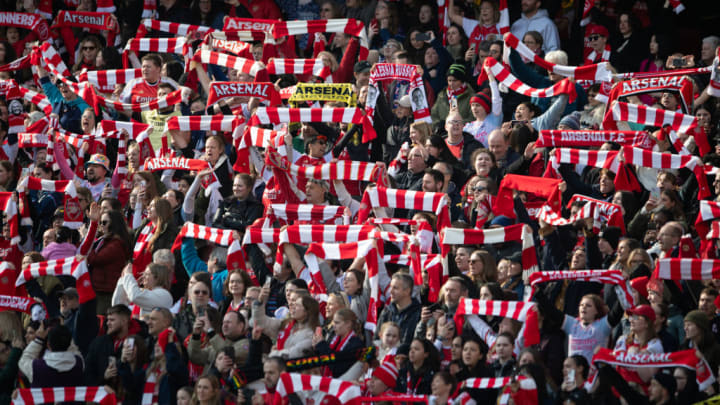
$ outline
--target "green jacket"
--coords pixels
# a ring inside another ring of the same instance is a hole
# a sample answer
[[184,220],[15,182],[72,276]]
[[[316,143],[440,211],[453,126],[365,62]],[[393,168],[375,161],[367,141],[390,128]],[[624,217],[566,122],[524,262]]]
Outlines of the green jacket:
[[[445,121],[450,110],[450,107],[447,95],[446,87],[437,94],[435,102],[431,110],[431,117],[434,124]],[[467,90],[459,96],[457,98],[458,109],[463,119],[466,123],[474,120],[470,106],[470,100],[474,93],[472,87],[467,83]]]

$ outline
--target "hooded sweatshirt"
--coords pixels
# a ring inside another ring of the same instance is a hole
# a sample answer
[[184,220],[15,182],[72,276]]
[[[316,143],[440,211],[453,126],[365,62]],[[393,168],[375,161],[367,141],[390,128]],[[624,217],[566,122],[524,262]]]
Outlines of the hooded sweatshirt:
[[534,16],[529,18],[523,13],[519,19],[511,25],[511,33],[521,40],[527,31],[537,31],[543,36],[543,45],[542,49],[546,53],[560,48],[560,41],[558,32],[556,27],[552,20],[548,17],[548,12],[544,9],[538,9]]
[[39,357],[44,345],[43,341],[39,339],[35,339],[24,350],[19,363],[20,370],[26,375],[31,384],[32,388],[54,387],[65,386],[75,386],[83,384],[83,362],[82,357],[75,353],[70,351],[64,351],[58,352],[46,351],[42,358]]

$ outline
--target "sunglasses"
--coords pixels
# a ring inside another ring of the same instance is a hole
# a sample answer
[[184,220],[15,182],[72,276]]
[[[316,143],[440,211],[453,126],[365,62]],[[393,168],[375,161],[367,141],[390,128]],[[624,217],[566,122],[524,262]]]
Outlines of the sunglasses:
[[195,290],[194,293],[194,295],[209,295],[209,291],[205,290]]
[[100,221],[100,225],[105,226],[109,225],[110,223],[110,221],[105,220],[101,220],[103,221]]
[[97,48],[93,46],[89,46],[91,47],[81,47],[82,51],[94,50]]
[[593,41],[600,40],[598,39],[602,36],[598,35],[592,35],[588,37],[589,41]]

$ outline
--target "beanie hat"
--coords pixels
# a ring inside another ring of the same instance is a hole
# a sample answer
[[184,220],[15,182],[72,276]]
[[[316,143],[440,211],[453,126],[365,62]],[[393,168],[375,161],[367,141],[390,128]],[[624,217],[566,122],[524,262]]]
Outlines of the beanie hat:
[[630,282],[631,287],[637,291],[641,295],[646,298],[648,297],[648,287],[649,279],[646,275],[641,277],[633,278]]
[[579,130],[580,128],[580,122],[578,117],[574,114],[570,114],[565,116],[560,120],[558,126],[562,125],[567,127],[573,130]]
[[452,76],[456,78],[456,79],[464,82],[466,79],[465,74],[466,76],[465,66],[461,64],[453,64],[449,67],[448,71],[447,76]]
[[657,372],[653,377],[654,381],[655,380],[668,391],[669,396],[672,397],[677,389],[675,378],[671,375],[663,372]]
[[703,311],[699,310],[690,311],[685,317],[684,321],[692,322],[705,332],[710,331],[710,324],[709,320],[707,316]]
[[396,387],[396,382],[399,374],[397,368],[395,364],[391,362],[384,362],[374,370],[372,376],[378,379],[384,383],[387,387],[392,388]]
[[611,246],[616,251],[619,243],[619,239],[622,233],[620,227],[608,227],[599,234],[599,238],[605,239]]
[[477,92],[470,100],[470,104],[477,103],[481,105],[485,111],[486,113],[490,113],[491,109],[491,99],[486,93],[482,92]]

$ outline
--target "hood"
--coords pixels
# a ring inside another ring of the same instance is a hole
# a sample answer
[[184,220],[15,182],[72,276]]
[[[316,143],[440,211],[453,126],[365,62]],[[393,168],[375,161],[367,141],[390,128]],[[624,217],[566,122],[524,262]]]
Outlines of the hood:
[[43,357],[43,359],[49,367],[53,368],[59,372],[66,372],[72,369],[77,363],[77,358],[75,354],[69,351],[55,352],[47,351]]
[[529,18],[528,18],[523,14],[522,13],[522,18],[525,19],[532,21],[533,20],[539,19],[544,17],[549,19],[547,10],[543,9],[538,9],[537,13],[533,16]]
[[74,256],[77,250],[76,246],[70,243],[60,243],[52,242],[42,251],[42,255],[48,260],[52,260],[64,258]]

